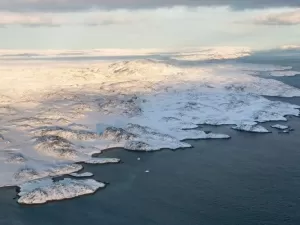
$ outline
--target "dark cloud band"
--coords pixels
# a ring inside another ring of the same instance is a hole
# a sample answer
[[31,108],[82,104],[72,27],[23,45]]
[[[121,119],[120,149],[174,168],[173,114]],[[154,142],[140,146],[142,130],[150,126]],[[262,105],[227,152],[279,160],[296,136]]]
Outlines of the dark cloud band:
[[228,6],[235,10],[251,9],[258,8],[287,7],[300,7],[300,0],[34,0],[36,1],[28,0],[0,0],[0,10],[5,11],[49,11],[53,12],[60,11],[78,11],[90,9],[141,9],[165,7],[182,6],[194,7],[199,6]]

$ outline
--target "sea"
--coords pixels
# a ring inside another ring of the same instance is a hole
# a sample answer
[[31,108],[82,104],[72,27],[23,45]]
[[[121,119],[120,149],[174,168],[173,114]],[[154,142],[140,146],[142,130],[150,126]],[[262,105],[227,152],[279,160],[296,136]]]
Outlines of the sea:
[[[300,117],[288,117],[288,122],[280,123],[289,125],[294,131],[286,135],[270,127],[275,122],[269,122],[262,124],[271,130],[271,134],[256,134],[236,131],[227,126],[202,126],[206,130],[229,134],[232,138],[228,140],[213,140],[187,141],[194,146],[189,149],[182,149],[174,151],[166,149],[158,152],[144,153],[132,152],[121,149],[116,149],[105,152],[104,155],[110,157],[118,157],[122,159],[122,163],[115,165],[84,165],[86,171],[94,173],[94,179],[105,182],[109,184],[106,188],[91,195],[63,201],[34,206],[26,206],[17,204],[15,187],[0,188],[0,225],[300,225]],[[300,76],[276,78],[290,85],[300,88]],[[286,66],[293,66],[295,70],[300,68],[300,61],[276,61],[275,63]],[[272,97],[271,100],[285,101],[300,105],[300,98],[278,98]]]

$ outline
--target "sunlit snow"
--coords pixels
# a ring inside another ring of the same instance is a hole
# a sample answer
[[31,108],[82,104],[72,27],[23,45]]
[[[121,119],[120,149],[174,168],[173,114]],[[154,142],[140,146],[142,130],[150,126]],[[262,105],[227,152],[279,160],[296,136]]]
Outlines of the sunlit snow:
[[[102,151],[117,147],[135,151],[153,151],[167,148],[172,149],[193,147],[184,140],[195,139],[230,139],[227,134],[213,133],[202,130],[197,126],[201,124],[216,125],[231,125],[233,129],[250,132],[265,133],[270,131],[258,123],[269,121],[286,121],[286,115],[298,116],[300,106],[278,101],[271,101],[262,96],[274,96],[287,97],[300,96],[300,90],[270,78],[279,75],[287,76],[296,74],[292,69],[270,65],[264,65],[229,63],[194,64],[190,66],[166,60],[143,59],[138,60],[111,62],[106,61],[78,63],[74,62],[12,62],[0,66],[0,112],[1,116],[0,135],[0,186],[21,186],[19,203],[34,204],[74,197],[95,192],[103,184],[92,180],[75,180],[67,179],[57,182],[50,179],[67,173],[75,177],[86,176],[93,174],[75,174],[83,167],[78,162],[93,164],[118,163],[122,159],[101,157]],[[231,51],[227,58],[225,52],[221,52],[222,59],[237,57],[250,54],[246,49],[241,52]],[[262,72],[268,72],[272,75],[267,78],[260,76]],[[178,60],[187,53],[177,56]]]

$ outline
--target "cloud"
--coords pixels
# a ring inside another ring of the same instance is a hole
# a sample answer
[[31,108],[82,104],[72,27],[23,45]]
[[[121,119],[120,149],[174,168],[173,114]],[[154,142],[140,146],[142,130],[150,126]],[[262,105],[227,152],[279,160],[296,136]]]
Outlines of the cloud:
[[62,26],[106,26],[136,24],[134,25],[142,24],[147,22],[152,23],[160,23],[164,21],[185,20],[194,19],[198,19],[197,15],[199,15],[198,11],[188,12],[190,11],[183,7],[172,7],[174,8],[160,9],[140,9],[135,11],[134,13],[130,10],[126,9],[106,10],[99,10],[84,12],[74,12],[70,13],[64,12],[57,13],[41,12],[2,12],[0,18],[0,25],[5,27],[9,26],[18,25],[30,27],[38,27],[45,26],[49,27]]
[[275,13],[260,16],[253,21],[255,24],[266,25],[299,25],[300,23],[300,9],[292,11],[289,12]]
[[42,26],[53,27],[62,25],[62,24],[66,22],[60,18],[52,16],[53,15],[43,14],[34,13],[36,14],[21,13],[23,14],[15,13],[1,13],[0,22],[0,27],[4,27],[12,25],[17,25],[33,27],[38,27]]
[[280,49],[285,50],[300,50],[300,45],[284,45],[280,47]]
[[126,12],[128,13],[120,12],[97,12],[99,13],[95,13],[95,15],[88,16],[81,24],[81,25],[94,26],[107,26],[116,25],[131,24],[139,21],[139,15],[133,15],[132,13]]
[[132,22],[132,21],[125,19],[127,20],[111,19],[105,19],[103,20],[97,20],[85,21],[87,22],[83,23],[83,25],[92,26],[106,26],[115,25],[128,24]]
[[182,6],[189,6],[193,7],[200,6],[228,6],[234,9],[240,10],[241,9],[267,8],[280,7],[300,7],[300,0],[231,0],[0,0],[0,11],[47,11],[51,12],[64,11],[80,11],[90,9],[121,9],[119,8],[128,9],[155,8],[165,7]]
[[134,14],[127,10],[116,10],[112,11],[97,11],[84,14],[84,15],[81,19],[77,19],[78,15],[77,13],[54,13],[32,12],[21,12],[23,13],[9,12],[1,13],[0,22],[0,28],[17,25],[28,27],[48,27],[71,26],[105,26],[120,25],[136,23],[144,21],[149,18],[152,14],[146,11],[138,11]]

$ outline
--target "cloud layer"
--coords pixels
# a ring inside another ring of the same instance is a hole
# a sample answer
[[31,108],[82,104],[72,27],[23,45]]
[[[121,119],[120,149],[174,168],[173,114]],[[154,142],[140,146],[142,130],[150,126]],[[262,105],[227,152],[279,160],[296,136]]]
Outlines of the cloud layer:
[[42,26],[53,27],[68,23],[64,19],[57,16],[52,15],[48,14],[36,13],[31,14],[25,13],[11,13],[7,12],[5,13],[1,13],[0,22],[0,26],[5,27],[5,26],[14,25],[18,25],[35,27]]
[[299,25],[300,23],[300,9],[298,10],[292,11],[290,12],[276,13],[264,15],[258,18],[254,21],[255,24],[268,25]]
[[130,9],[170,7],[179,5],[184,6],[228,6],[234,9],[266,8],[279,7],[300,7],[300,0],[232,0],[0,0],[0,11],[49,11],[53,12],[58,11],[74,11],[90,9],[112,9],[123,8]]
[[135,23],[144,21],[152,15],[146,12],[147,11],[141,12],[139,11],[133,14],[129,11],[97,11],[92,13],[88,13],[81,17],[81,21],[75,18],[79,15],[75,13],[70,17],[65,13],[54,13],[32,12],[25,12],[21,13],[13,12],[5,12],[1,13],[0,22],[0,27],[4,27],[17,25],[29,27],[47,27],[70,26],[102,26],[119,25]]

